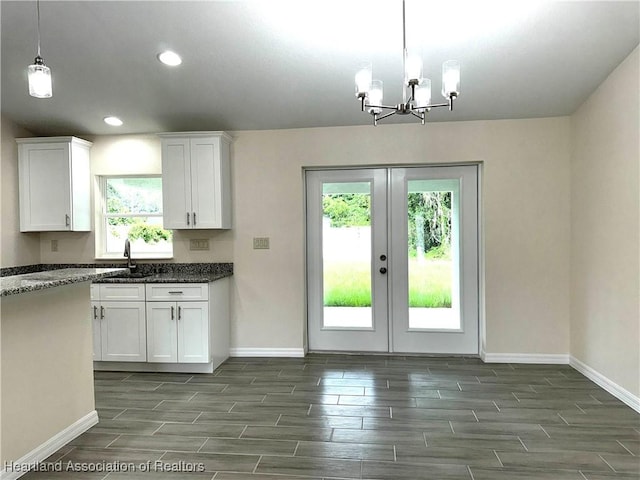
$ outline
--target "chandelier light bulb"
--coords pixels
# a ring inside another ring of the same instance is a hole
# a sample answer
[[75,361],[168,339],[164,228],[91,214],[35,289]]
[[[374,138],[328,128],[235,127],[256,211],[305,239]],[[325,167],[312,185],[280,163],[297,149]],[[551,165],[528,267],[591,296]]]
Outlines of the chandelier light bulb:
[[356,96],[360,96],[365,95],[370,92],[372,81],[372,67],[371,63],[367,63],[362,65],[358,71],[355,76],[356,92]]
[[415,53],[414,53],[407,56],[406,60],[405,71],[405,83],[414,82],[418,82],[422,77],[422,72],[423,64],[421,56]]
[[450,60],[443,63],[442,92],[443,96],[446,98],[459,95],[460,91],[460,65],[458,61]]
[[383,110],[377,106],[382,105],[383,97],[383,82],[380,80],[373,80],[371,83],[371,88],[369,92],[369,104],[374,106],[369,109],[369,113],[379,113]]
[[420,81],[415,90],[415,108],[424,110],[430,104],[431,100],[431,80],[425,78]]

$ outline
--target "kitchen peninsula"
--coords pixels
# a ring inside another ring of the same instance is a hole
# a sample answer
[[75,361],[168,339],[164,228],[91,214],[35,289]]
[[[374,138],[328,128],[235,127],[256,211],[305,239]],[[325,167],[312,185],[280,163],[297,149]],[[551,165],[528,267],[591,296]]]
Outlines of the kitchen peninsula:
[[127,272],[122,268],[68,268],[47,270],[42,266],[2,269],[1,288],[1,436],[0,455],[3,466],[10,462],[23,464],[40,461],[98,422],[94,399],[92,356],[92,327],[88,317],[90,305],[90,281]]

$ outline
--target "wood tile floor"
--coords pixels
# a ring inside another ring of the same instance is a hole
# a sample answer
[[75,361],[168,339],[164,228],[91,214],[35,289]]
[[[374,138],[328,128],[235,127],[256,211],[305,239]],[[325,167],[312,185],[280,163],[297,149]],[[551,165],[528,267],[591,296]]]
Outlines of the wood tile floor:
[[[50,458],[51,462],[60,461],[67,471],[60,473],[33,472],[21,478],[30,480],[55,478],[84,479],[319,480],[326,479],[369,479],[408,480],[431,479],[498,480],[595,480],[640,478],[640,416],[569,366],[486,364],[475,358],[448,358],[326,355],[314,354],[302,359],[230,359],[212,375],[95,372],[96,400],[100,423]],[[102,472],[81,472],[102,465]],[[187,473],[194,468],[205,472]]]

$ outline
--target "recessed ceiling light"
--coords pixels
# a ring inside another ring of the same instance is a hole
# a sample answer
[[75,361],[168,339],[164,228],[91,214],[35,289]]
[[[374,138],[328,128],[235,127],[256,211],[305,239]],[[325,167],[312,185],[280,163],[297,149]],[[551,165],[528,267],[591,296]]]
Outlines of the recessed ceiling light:
[[181,64],[182,60],[180,56],[174,52],[167,50],[158,54],[158,59],[164,64],[170,66],[177,66]]
[[109,125],[112,126],[121,126],[123,125],[123,121],[117,117],[113,116],[108,116],[104,118],[104,122]]

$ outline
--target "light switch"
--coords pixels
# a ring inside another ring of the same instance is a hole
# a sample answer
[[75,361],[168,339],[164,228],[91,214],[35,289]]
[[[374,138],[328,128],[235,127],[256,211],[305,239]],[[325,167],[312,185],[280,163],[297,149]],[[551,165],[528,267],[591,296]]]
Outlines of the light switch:
[[270,241],[269,237],[254,237],[253,240],[253,248],[256,249],[269,249],[270,247]]

